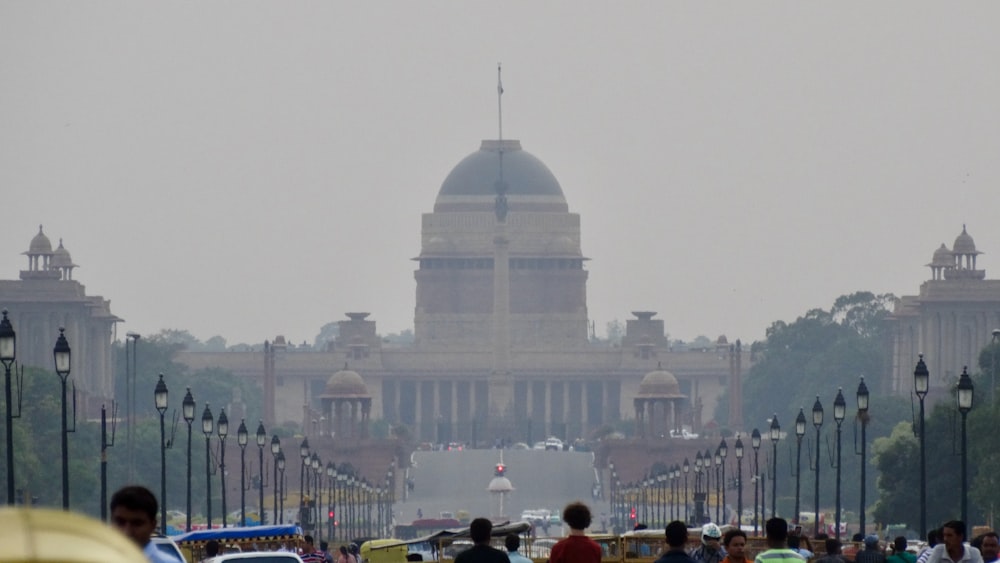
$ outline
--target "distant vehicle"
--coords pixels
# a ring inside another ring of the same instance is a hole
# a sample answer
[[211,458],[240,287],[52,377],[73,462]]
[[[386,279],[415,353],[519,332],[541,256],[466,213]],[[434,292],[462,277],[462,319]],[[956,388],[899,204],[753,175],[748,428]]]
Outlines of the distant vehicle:
[[236,553],[226,554],[204,560],[204,563],[302,563],[302,559],[297,555],[291,552],[245,552],[243,553]]
[[158,550],[169,555],[174,558],[180,563],[185,563],[186,560],[176,543],[171,539],[169,537],[157,535],[158,536],[152,536],[150,541],[153,543]]
[[545,450],[546,448],[546,442],[544,441],[539,441],[534,444],[532,449],[537,450]]
[[452,442],[448,444],[447,449],[449,451],[461,451],[464,449],[463,445],[457,442]]
[[545,441],[544,446],[545,450],[550,451],[559,451],[563,449],[563,441],[555,437],[550,437]]
[[519,442],[514,444],[511,447],[512,450],[529,450],[532,448],[527,444],[523,442]]

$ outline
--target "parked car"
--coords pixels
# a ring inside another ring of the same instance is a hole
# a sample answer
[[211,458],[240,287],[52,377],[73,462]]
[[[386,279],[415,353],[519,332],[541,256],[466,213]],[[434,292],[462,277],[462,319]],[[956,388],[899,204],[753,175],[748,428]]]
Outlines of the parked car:
[[204,563],[303,563],[301,558],[297,555],[291,552],[245,552],[243,553],[234,553],[221,555],[205,560]]
[[545,442],[545,450],[550,451],[559,451],[563,449],[563,441],[555,437],[549,437]]
[[176,543],[170,537],[159,535],[151,536],[151,541],[156,547],[160,551],[169,555],[174,558],[180,563],[185,563],[186,560]]

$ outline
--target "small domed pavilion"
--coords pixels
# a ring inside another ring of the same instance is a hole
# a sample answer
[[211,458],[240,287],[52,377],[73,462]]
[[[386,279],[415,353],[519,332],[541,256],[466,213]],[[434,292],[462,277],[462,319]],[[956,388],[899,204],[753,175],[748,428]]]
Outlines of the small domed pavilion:
[[344,368],[331,376],[327,383],[323,394],[319,396],[325,418],[330,426],[324,430],[336,439],[364,439],[369,437],[369,422],[372,400],[367,387],[362,378],[357,372],[348,369],[347,363]]
[[640,383],[638,395],[634,399],[636,414],[637,433],[642,438],[669,437],[672,431],[680,430],[681,412],[688,398],[680,392],[680,388],[677,378],[658,363],[656,370],[646,374]]

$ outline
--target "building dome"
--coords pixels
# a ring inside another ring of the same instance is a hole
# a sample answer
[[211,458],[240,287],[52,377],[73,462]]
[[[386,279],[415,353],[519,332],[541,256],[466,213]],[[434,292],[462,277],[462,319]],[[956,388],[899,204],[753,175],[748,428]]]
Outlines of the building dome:
[[940,247],[933,252],[932,262],[927,266],[936,267],[951,267],[954,263],[953,254],[943,242]]
[[956,254],[966,255],[973,254],[979,254],[976,248],[973,238],[967,233],[965,225],[963,225],[963,231],[955,240],[953,247],[953,253]]
[[658,365],[657,370],[647,373],[642,380],[639,387],[639,395],[646,397],[669,398],[683,398],[678,381],[674,375],[668,371],[664,370]]
[[326,385],[324,395],[329,396],[369,396],[368,389],[361,376],[356,372],[348,369],[346,363],[343,369],[333,374],[328,381]]
[[64,248],[62,240],[60,238],[59,246],[54,252],[50,263],[50,267],[55,268],[69,268],[77,266],[72,261],[71,256],[68,250]]
[[42,225],[39,226],[39,231],[32,239],[29,246],[28,254],[52,254],[52,246],[50,241],[43,231]]
[[[492,199],[496,194],[496,185],[499,169],[501,141],[491,140],[484,140],[479,151],[467,156],[454,167],[442,184],[438,196],[488,196]],[[519,140],[503,140],[502,144],[503,156],[503,178],[506,185],[508,195],[527,195],[564,197],[561,186],[552,173],[542,161],[522,149]]]

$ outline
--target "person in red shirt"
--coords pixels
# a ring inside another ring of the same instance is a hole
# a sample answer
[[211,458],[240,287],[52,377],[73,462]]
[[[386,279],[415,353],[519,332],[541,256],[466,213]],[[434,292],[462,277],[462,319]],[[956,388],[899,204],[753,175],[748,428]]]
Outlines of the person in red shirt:
[[552,548],[549,559],[549,563],[601,563],[602,551],[600,545],[585,535],[585,531],[591,524],[592,516],[588,507],[581,502],[574,502],[565,507],[562,514],[562,519],[570,528],[569,535],[555,544]]

